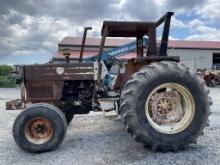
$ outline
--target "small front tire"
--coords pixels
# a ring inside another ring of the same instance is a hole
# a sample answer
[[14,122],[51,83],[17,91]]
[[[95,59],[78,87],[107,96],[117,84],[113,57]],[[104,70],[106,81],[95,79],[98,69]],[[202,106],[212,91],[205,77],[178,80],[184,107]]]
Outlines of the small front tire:
[[65,136],[67,128],[67,124],[65,118],[63,114],[58,108],[51,105],[45,104],[37,104],[29,107],[19,114],[14,123],[13,128],[13,136],[15,141],[18,145],[21,148],[25,150],[30,152],[37,153],[45,152],[53,150],[62,142]]

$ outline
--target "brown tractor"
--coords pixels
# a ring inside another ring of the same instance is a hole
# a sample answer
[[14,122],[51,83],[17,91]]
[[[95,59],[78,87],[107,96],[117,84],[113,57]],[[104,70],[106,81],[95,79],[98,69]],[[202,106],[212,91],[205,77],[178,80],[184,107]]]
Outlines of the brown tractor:
[[[70,61],[67,52],[64,62],[32,65],[26,65],[21,68],[21,99],[11,101],[7,103],[7,109],[26,109],[19,114],[14,123],[13,130],[13,135],[16,142],[21,148],[30,152],[45,152],[55,149],[63,140],[65,136],[67,128],[67,124],[71,121],[75,114],[86,114],[93,110],[94,112],[106,108],[101,106],[103,101],[107,102],[115,107],[119,107],[118,112],[124,124],[127,131],[137,142],[141,142],[150,149],[154,151],[158,150],[165,151],[177,151],[183,149],[196,140],[199,135],[201,135],[206,124],[210,113],[208,99],[208,93],[204,85],[204,81],[197,76],[197,74],[184,65],[179,63],[179,56],[167,56],[167,48],[170,23],[172,12],[168,12],[158,20],[154,22],[126,22],[104,21],[101,33],[102,37],[99,52],[94,60],[87,60],[83,58],[83,50],[86,37],[86,33],[89,28],[85,28],[85,31],[82,44],[82,50],[78,59]],[[135,37],[137,58],[126,60],[110,56],[103,61],[102,54],[106,37]],[[156,28],[164,22],[164,25],[160,47],[157,47],[156,36]],[[146,52],[143,45],[143,37],[148,36],[148,45]]]

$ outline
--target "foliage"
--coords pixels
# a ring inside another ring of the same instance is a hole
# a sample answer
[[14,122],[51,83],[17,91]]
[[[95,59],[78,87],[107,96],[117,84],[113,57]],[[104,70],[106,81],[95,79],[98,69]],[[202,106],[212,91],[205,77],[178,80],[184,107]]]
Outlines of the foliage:
[[16,87],[16,80],[15,79],[11,79],[6,76],[0,76],[0,87],[10,88],[15,87]]
[[11,71],[13,71],[13,68],[11,66],[7,65],[0,65],[0,76],[8,76]]
[[7,87],[5,88],[15,87],[16,85],[16,80],[14,79],[9,78],[9,75],[12,70],[13,72],[13,68],[11,66],[7,65],[0,65],[0,87]]

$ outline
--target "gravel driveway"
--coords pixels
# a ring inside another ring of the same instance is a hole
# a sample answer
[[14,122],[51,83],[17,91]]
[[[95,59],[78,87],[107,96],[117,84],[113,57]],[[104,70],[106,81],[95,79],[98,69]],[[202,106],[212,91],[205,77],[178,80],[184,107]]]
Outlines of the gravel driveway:
[[8,89],[0,88],[0,165],[13,164],[22,164],[20,165],[39,164],[54,165],[69,164],[73,165],[77,164],[84,165],[97,164],[95,165],[104,164],[153,164],[157,165],[159,164],[163,165],[180,164],[186,165],[191,164],[196,165],[211,164],[219,165],[220,159],[220,109],[219,111],[220,103],[220,88],[211,88],[211,95],[213,98],[213,102],[212,111],[214,112],[210,117],[210,127],[206,128],[203,136],[199,137],[197,145],[192,145],[186,150],[175,153],[170,152],[168,153],[152,152],[143,147],[141,144],[135,142],[127,132],[126,132],[122,123],[119,119],[109,115],[105,118],[102,113],[91,113],[88,115],[75,115],[73,122],[69,125],[66,137],[62,144],[54,151],[41,154],[33,154],[22,151],[14,142],[11,131],[14,120],[20,111],[4,111],[4,102],[11,99],[19,96],[19,89]]

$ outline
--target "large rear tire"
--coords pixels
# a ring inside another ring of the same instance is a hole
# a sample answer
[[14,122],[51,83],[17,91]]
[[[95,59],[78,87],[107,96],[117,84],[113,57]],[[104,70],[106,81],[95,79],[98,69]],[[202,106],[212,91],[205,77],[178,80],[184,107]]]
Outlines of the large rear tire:
[[197,75],[184,65],[173,62],[163,62],[159,63],[155,63],[146,67],[133,75],[129,81],[125,85],[121,93],[120,114],[127,131],[132,135],[135,140],[142,143],[149,148],[154,151],[158,150],[163,151],[177,151],[186,147],[192,142],[195,142],[197,138],[202,132],[206,124],[210,113],[208,99],[208,92],[204,85],[204,81],[200,79]]
[[13,136],[15,141],[18,145],[21,148],[25,150],[30,152],[39,153],[54,150],[63,140],[65,136],[67,128],[67,124],[65,118],[65,117],[61,111],[57,108],[51,105],[47,104],[39,103],[41,104],[34,104],[31,106],[27,108],[22,112],[19,114],[14,123],[13,128]]

